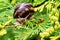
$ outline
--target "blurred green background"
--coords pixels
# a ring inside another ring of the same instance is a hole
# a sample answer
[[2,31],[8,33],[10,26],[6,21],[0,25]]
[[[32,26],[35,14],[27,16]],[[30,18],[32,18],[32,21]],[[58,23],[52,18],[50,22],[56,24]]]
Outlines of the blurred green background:
[[[60,0],[0,0],[0,40],[60,40]],[[35,17],[31,20],[27,20],[25,24],[20,26],[17,26],[15,29],[14,25],[15,21],[16,23],[16,19],[13,18],[13,16],[14,10],[16,5],[23,2],[28,2],[32,4],[33,6],[37,6],[39,4],[44,3],[42,2],[46,1],[44,4],[38,7],[34,8],[35,13],[34,14],[33,16]],[[43,18],[44,18],[44,21],[43,22],[39,22],[40,20],[38,19]],[[7,28],[7,26],[11,27],[11,28]],[[12,26],[13,26],[14,27],[12,27]]]

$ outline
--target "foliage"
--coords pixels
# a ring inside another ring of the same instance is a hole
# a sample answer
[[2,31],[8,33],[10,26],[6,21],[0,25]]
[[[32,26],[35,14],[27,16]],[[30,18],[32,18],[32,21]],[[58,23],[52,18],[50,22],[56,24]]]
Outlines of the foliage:
[[[0,0],[0,40],[60,40],[60,0]],[[23,2],[29,2],[34,6],[35,6],[42,3],[42,2],[46,1],[44,4],[34,9],[35,11],[34,16],[33,14],[34,18],[32,20],[28,20],[27,19],[26,24],[18,26],[15,28],[14,28],[15,27],[14,24],[16,21],[13,17],[14,9],[17,4]],[[43,22],[39,22],[41,18],[44,18],[44,21]],[[9,27],[13,26],[14,27],[13,28],[7,28],[7,26],[11,26]]]

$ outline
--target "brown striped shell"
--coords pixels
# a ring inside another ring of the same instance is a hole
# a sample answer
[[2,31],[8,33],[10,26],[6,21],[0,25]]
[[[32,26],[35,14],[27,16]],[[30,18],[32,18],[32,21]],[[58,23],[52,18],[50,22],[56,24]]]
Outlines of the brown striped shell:
[[[27,19],[29,19],[31,17],[34,11],[33,6],[30,3],[22,3],[17,5],[14,11],[14,14],[13,15],[14,18],[25,18],[27,15],[29,15]],[[30,14],[30,15],[29,15]]]

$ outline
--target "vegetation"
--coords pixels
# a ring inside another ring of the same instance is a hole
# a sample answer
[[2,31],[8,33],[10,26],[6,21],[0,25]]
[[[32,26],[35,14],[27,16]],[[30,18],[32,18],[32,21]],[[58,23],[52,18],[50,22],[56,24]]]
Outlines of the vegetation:
[[[0,0],[0,40],[60,40],[60,0]],[[13,17],[14,9],[16,5],[22,2],[28,2],[32,4],[34,6],[35,6],[42,3],[43,2],[46,1],[44,4],[40,6],[35,8],[34,10],[35,12],[33,16],[35,17],[31,20],[27,20],[25,24],[23,25],[18,26],[15,28],[14,24],[16,21]],[[39,22],[42,17],[44,20],[43,22]],[[9,25],[9,29],[8,27]]]

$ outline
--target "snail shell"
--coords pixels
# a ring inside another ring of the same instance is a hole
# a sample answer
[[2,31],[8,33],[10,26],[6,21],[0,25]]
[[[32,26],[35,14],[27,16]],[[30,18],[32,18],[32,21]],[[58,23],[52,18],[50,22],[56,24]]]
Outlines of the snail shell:
[[[25,18],[28,14],[29,16],[26,18],[28,19],[33,15],[34,11],[34,10],[33,6],[29,3],[20,3],[22,4],[18,4],[15,9],[14,12],[13,17],[16,18]],[[31,15],[29,15],[29,14],[30,14]]]

